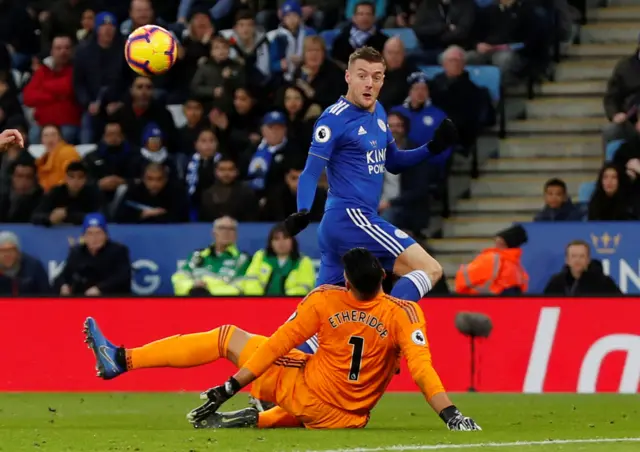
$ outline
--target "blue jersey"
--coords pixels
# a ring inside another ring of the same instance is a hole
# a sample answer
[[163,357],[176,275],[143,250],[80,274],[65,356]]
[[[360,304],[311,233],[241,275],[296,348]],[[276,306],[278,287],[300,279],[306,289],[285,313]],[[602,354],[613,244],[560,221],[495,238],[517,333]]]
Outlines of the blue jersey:
[[325,210],[347,207],[359,207],[376,211],[380,200],[384,179],[387,148],[393,141],[387,122],[387,115],[381,104],[377,102],[374,112],[362,109],[341,97],[338,102],[326,109],[316,122],[309,154],[327,160],[327,174],[329,189]]

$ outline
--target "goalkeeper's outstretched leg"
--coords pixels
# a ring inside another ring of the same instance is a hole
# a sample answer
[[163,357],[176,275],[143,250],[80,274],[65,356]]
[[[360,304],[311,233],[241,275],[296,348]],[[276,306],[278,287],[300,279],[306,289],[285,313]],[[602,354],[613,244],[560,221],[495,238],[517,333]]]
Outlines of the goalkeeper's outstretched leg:
[[[118,347],[106,338],[93,318],[88,317],[84,325],[85,341],[93,352],[96,359],[96,368],[99,377],[107,380],[112,379],[126,372],[144,368],[185,368],[194,367],[214,362],[223,357],[240,369],[266,339],[264,336],[251,334],[233,325],[224,325],[206,332],[172,336],[155,341],[137,348]],[[254,400],[253,403],[259,411],[267,410],[274,405],[269,402]]]

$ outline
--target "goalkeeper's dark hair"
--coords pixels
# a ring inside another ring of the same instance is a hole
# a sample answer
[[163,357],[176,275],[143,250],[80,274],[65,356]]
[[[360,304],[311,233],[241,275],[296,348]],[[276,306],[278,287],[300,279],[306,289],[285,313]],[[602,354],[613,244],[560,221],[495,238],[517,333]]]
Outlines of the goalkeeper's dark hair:
[[357,292],[357,297],[364,302],[373,299],[380,291],[385,272],[380,262],[374,255],[364,248],[353,248],[346,253],[342,258],[342,262],[345,270],[346,277],[353,291]]

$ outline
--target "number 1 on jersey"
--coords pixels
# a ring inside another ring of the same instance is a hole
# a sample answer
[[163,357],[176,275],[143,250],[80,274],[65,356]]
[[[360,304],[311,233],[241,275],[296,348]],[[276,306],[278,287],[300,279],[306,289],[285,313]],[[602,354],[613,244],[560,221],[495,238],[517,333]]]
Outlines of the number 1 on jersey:
[[349,340],[349,344],[353,346],[352,356],[351,363],[348,380],[351,381],[358,381],[361,368],[362,359],[363,357],[364,339],[363,337],[355,336],[351,336]]

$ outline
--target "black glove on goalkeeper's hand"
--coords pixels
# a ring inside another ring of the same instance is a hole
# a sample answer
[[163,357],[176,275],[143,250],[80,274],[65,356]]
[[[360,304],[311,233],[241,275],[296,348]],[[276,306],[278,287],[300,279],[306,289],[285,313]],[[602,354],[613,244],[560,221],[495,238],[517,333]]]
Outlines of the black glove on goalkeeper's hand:
[[457,408],[453,405],[446,408],[440,412],[440,416],[447,426],[450,431],[481,431],[482,429],[472,418],[463,416]]
[[207,401],[205,403],[191,411],[187,415],[188,422],[195,423],[201,421],[217,411],[219,407],[241,389],[239,383],[232,377],[223,385],[217,386],[206,391],[200,394],[200,398]]
[[450,118],[445,118],[436,129],[432,140],[427,144],[429,152],[433,155],[437,155],[443,152],[449,148],[457,144],[459,139],[457,129],[453,122]]
[[305,209],[300,211],[292,214],[287,217],[284,221],[284,225],[286,230],[292,237],[295,236],[303,230],[309,225],[310,221],[309,215],[309,211]]

